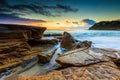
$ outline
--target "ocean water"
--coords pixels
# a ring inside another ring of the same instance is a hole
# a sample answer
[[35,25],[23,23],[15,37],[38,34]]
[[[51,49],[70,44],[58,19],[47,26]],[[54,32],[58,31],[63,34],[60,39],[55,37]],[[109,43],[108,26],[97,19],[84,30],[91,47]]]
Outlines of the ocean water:
[[[94,47],[103,48],[111,48],[115,49],[120,50],[120,31],[116,31],[108,30],[109,31],[105,30],[74,30],[72,31],[66,31],[70,33],[71,33],[72,36],[76,39],[82,41],[86,40],[91,41],[93,42],[92,46]],[[49,34],[47,33],[54,34],[59,33],[63,34],[64,31],[54,30],[46,30],[44,34]],[[52,36],[48,38],[54,38]]]

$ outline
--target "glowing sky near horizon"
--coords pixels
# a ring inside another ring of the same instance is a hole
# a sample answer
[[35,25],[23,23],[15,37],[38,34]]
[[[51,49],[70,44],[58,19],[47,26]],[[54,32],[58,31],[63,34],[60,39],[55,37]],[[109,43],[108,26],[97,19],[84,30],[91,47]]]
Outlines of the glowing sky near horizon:
[[76,28],[81,27],[86,28],[86,26],[92,25],[96,22],[103,21],[108,21],[120,19],[120,4],[119,6],[120,0],[0,0],[0,23],[13,24],[23,24],[39,26],[43,26],[48,28],[49,29],[65,29],[67,30]]

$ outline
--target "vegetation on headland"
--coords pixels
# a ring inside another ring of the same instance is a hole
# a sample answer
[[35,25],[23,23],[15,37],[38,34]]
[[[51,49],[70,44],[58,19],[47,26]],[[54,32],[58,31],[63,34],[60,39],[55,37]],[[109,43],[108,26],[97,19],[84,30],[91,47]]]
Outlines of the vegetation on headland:
[[120,21],[104,21],[97,23],[93,25],[93,26],[88,29],[91,30],[120,30]]

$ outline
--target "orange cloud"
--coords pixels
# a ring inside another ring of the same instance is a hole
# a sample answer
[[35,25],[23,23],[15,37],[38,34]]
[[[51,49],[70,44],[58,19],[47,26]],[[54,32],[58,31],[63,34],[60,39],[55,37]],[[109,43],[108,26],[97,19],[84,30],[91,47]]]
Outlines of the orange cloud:
[[72,23],[72,21],[68,20],[67,20],[63,23],[67,25],[73,24]]
[[[39,21],[38,22],[26,21],[24,22],[24,21],[22,21],[20,23],[25,24],[26,25],[38,26],[38,27],[46,27],[48,30],[73,30],[73,29],[76,29],[78,26],[79,28],[84,28],[84,27],[89,25],[88,22],[86,22],[86,20],[83,19],[83,20],[80,21],[71,21],[71,20],[65,20],[65,21],[54,21],[54,22],[50,21],[49,22],[39,22]],[[88,21],[88,20],[87,21]],[[89,21],[90,21],[90,20]]]
[[82,27],[82,26],[86,26],[88,24],[84,22],[79,23],[81,22],[78,22],[76,25],[74,22],[70,20],[66,20],[64,21],[49,22],[46,22],[41,25],[48,28],[46,29],[53,30],[69,30],[74,29],[79,26]]
[[39,26],[42,26],[43,22],[26,22],[27,25]]

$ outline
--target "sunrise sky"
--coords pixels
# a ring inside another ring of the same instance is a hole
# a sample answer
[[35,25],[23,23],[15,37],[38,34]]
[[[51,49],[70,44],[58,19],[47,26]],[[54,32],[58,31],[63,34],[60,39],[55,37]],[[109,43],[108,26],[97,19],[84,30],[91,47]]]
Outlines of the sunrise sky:
[[120,0],[0,0],[0,23],[9,24],[21,24],[30,25],[47,27],[47,29],[62,30],[81,29],[86,29],[97,22],[102,21],[120,20]]

